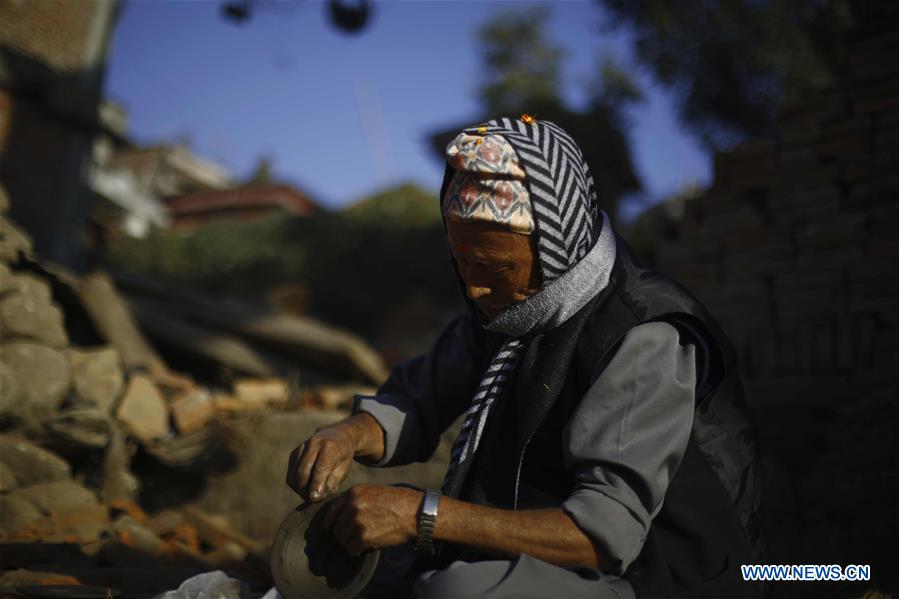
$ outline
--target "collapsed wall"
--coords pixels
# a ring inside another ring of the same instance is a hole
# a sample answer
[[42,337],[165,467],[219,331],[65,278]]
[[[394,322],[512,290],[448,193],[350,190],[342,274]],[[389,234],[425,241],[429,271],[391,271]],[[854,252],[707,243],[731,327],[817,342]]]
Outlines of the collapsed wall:
[[763,498],[772,563],[873,563],[875,576],[886,576],[894,554],[899,525],[896,498],[899,493],[899,446],[894,429],[899,421],[899,142],[899,34],[892,32],[863,40],[853,48],[851,77],[842,85],[780,111],[776,139],[747,143],[716,157],[714,183],[706,193],[685,203],[673,237],[656,245],[655,263],[694,291],[720,321],[738,349],[749,402],[759,424],[766,474]]
[[[264,541],[254,541],[234,530],[226,521],[190,507],[163,509],[151,514],[142,508],[149,481],[138,478],[133,467],[133,457],[147,451],[175,465],[194,461],[214,443],[217,404],[207,391],[183,377],[126,364],[117,348],[108,343],[79,346],[70,337],[67,327],[77,319],[56,301],[54,287],[63,284],[45,271],[33,253],[30,236],[6,216],[9,200],[0,185],[0,564],[0,594],[5,596],[29,585],[79,586],[87,594],[87,584],[115,590],[110,596],[146,596],[177,587],[184,579],[199,572],[223,568],[264,587],[268,582]],[[238,396],[229,400],[245,406]]]
[[[93,592],[84,585],[97,586],[102,596],[152,597],[199,573],[221,569],[260,592],[271,587],[266,554],[278,524],[301,500],[284,484],[289,453],[318,428],[344,417],[354,393],[371,393],[386,371],[380,356],[356,335],[311,319],[263,312],[254,307],[131,279],[124,296],[108,274],[99,271],[80,277],[35,255],[29,235],[8,217],[9,199],[0,186],[0,596],[33,584],[78,586],[77,594]],[[431,463],[386,470],[353,466],[344,484],[410,482],[424,486],[440,485],[454,435],[448,434]],[[160,338],[161,321],[188,366],[213,361],[224,378],[201,382],[195,371],[173,371],[165,354],[144,337]],[[262,346],[293,365],[291,377],[269,367]]]

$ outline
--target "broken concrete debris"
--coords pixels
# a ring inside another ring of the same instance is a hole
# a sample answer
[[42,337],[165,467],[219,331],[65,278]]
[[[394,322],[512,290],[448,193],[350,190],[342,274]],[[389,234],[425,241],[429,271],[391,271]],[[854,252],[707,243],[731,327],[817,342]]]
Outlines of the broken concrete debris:
[[236,543],[230,542],[206,555],[206,558],[215,566],[219,568],[226,567],[233,567],[240,564],[246,560],[249,554],[246,548]]
[[0,302],[0,335],[4,338],[29,338],[54,348],[64,348],[69,344],[63,320],[62,310],[52,302],[50,288],[47,283],[30,274],[11,275],[12,281],[3,285],[11,287],[11,292],[6,294]]
[[112,433],[112,419],[103,411],[91,408],[77,408],[59,412],[44,421],[45,431],[52,437],[58,440],[60,444],[92,449],[102,449],[106,447]]
[[0,434],[0,457],[5,465],[11,471],[17,482],[17,487],[26,487],[41,483],[62,480],[68,480],[71,476],[71,468],[67,462],[54,454],[16,435]]
[[130,378],[127,385],[120,404],[116,412],[116,418],[122,422],[132,436],[142,442],[148,443],[164,436],[169,432],[169,416],[167,403],[156,385],[147,375],[137,374]]
[[71,382],[69,364],[62,352],[33,341],[17,340],[3,343],[3,349],[0,355],[0,370],[5,371],[0,379],[4,382],[3,400],[0,404],[0,417],[18,417],[26,420],[33,417],[51,413],[60,407],[69,390]]
[[277,313],[258,305],[210,296],[179,286],[116,273],[115,280],[124,289],[132,303],[138,306],[137,318],[148,325],[151,334],[159,327],[165,340],[188,352],[207,358],[211,352],[206,343],[198,344],[191,338],[198,336],[217,341],[229,349],[220,354],[236,371],[261,377],[266,367],[279,371],[288,363],[297,362],[312,372],[326,373],[331,377],[376,383],[386,380],[387,369],[382,357],[358,336],[311,318]]
[[100,497],[106,503],[112,505],[115,501],[135,502],[140,488],[138,478],[130,471],[131,453],[124,432],[114,425],[111,429],[111,437],[102,461],[102,482],[100,486]]
[[0,298],[10,292],[18,290],[18,281],[9,268],[4,262],[0,262]]
[[81,485],[71,480],[61,480],[34,485],[29,487],[21,488],[11,492],[8,496],[28,501],[48,516],[55,509],[66,507],[94,506],[98,504],[97,498],[93,492]]
[[132,547],[150,555],[155,556],[161,554],[162,540],[154,532],[141,524],[132,517],[126,514],[122,514],[112,525],[113,530],[120,540]]
[[[270,538],[250,538],[241,518],[205,512],[184,493],[176,501],[152,503],[154,490],[192,480],[202,487],[207,468],[214,464],[227,451],[222,424],[265,415],[302,417],[295,412],[345,407],[362,386],[327,383],[304,389],[277,377],[291,371],[284,364],[315,365],[302,371],[306,385],[337,373],[345,379],[378,380],[386,371],[378,355],[359,339],[314,321],[268,315],[258,321],[236,317],[241,307],[233,304],[214,315],[216,302],[190,300],[187,311],[164,313],[181,325],[195,321],[212,334],[207,339],[233,339],[227,354],[205,351],[205,357],[226,355],[231,362],[219,362],[225,375],[206,387],[190,375],[172,370],[138,325],[129,302],[118,292],[112,278],[101,271],[82,278],[58,266],[37,262],[27,235],[5,217],[6,198],[0,186],[0,561],[6,569],[0,577],[0,595],[22,584],[78,585],[81,590],[107,596],[153,596],[201,573],[219,568],[260,590],[272,587],[265,554]],[[86,344],[67,319],[80,318],[96,338]],[[268,519],[280,521],[282,514],[265,514]],[[333,373],[322,378],[316,367]],[[154,505],[150,516],[140,506]],[[247,355],[259,362],[248,368]]]
[[16,497],[8,495],[0,495],[0,538],[4,539],[14,533],[38,520],[43,516],[42,512],[29,501]]
[[74,387],[78,398],[90,406],[97,408],[107,413],[111,412],[124,387],[124,375],[119,355],[114,348],[107,347],[93,349],[70,348],[65,352],[68,359],[72,373]]
[[176,436],[168,436],[155,442],[144,445],[142,450],[157,460],[160,464],[179,469],[201,469],[204,463],[211,461],[222,444],[216,426],[207,426],[193,431],[189,433]]
[[83,505],[72,505],[56,507],[50,511],[53,528],[62,536],[74,535],[79,544],[89,544],[101,541],[109,537],[109,510],[107,506],[96,503],[90,503]]
[[17,488],[18,484],[17,480],[11,468],[1,461],[0,462],[0,493],[7,493]]
[[213,395],[213,400],[216,410],[221,413],[231,413],[252,412],[265,410],[267,406],[265,403],[257,402],[248,402],[242,399],[226,393],[217,393]]
[[109,276],[101,272],[94,272],[77,282],[77,293],[82,306],[89,315],[94,325],[102,336],[118,351],[126,370],[149,369],[162,360],[145,339],[136,323],[129,307],[121,298]]
[[30,256],[32,251],[32,242],[28,235],[15,225],[4,217],[0,217],[0,261],[9,262],[13,262],[18,260],[23,256]]
[[260,403],[264,405],[271,404],[286,404],[289,398],[289,389],[284,381],[277,379],[240,379],[233,384],[234,392],[237,398],[248,403]]
[[191,433],[201,429],[215,417],[215,407],[210,390],[203,388],[198,388],[181,394],[171,404],[172,419],[176,429],[182,435]]
[[312,409],[335,410],[347,410],[351,408],[354,396],[358,394],[365,395],[374,395],[377,389],[371,386],[354,384],[346,384],[344,385],[319,385],[308,390],[303,396],[301,402],[303,406]]
[[158,535],[173,535],[180,529],[186,525],[186,520],[182,513],[176,510],[163,510],[149,519],[146,523],[148,528]]

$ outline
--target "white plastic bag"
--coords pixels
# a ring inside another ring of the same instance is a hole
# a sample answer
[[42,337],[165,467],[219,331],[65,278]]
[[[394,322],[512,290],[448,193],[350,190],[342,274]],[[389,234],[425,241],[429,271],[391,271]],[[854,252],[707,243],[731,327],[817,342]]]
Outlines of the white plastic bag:
[[[184,581],[177,590],[169,591],[159,595],[153,599],[249,599],[250,595],[240,581],[229,577],[222,570],[218,570],[197,575]],[[267,599],[271,591],[265,595]]]

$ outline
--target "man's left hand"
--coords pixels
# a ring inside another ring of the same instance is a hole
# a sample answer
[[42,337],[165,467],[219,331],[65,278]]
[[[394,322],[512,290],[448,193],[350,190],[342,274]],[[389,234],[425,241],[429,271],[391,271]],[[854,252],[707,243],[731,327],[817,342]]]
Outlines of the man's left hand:
[[365,551],[384,548],[405,543],[417,537],[417,516],[424,493],[410,488],[367,484],[360,484],[352,487],[342,495],[333,500],[327,509],[323,522],[324,528],[331,530],[337,540],[350,555],[358,555]]

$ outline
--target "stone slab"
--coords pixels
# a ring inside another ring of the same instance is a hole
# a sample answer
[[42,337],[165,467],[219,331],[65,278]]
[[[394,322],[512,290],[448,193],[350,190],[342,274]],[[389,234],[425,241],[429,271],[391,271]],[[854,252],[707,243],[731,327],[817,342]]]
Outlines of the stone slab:
[[71,479],[71,469],[68,463],[58,456],[18,436],[5,434],[0,434],[0,455],[15,477],[20,487],[26,487],[40,483],[64,480]]
[[11,533],[13,533],[41,519],[43,515],[40,509],[27,500],[9,495],[0,495],[0,537],[6,538]]
[[1,461],[0,462],[0,493],[7,493],[17,488],[18,484],[16,477],[11,468]]
[[109,443],[113,423],[109,415],[103,411],[91,408],[65,410],[45,420],[44,426],[56,439],[80,447],[99,449],[103,448]]
[[129,380],[116,414],[117,419],[123,423],[133,437],[142,442],[147,443],[166,435],[169,430],[169,416],[168,407],[159,389],[150,378],[142,374],[135,374]]
[[0,301],[0,338],[24,338],[33,339],[53,348],[65,348],[69,342],[64,323],[63,311],[53,301],[50,287],[46,282],[31,274],[12,275],[15,280],[11,283],[17,290]]
[[71,385],[71,375],[69,365],[63,353],[47,346],[31,341],[17,341],[4,343],[0,358],[0,379],[4,383],[3,400],[0,404],[0,415],[24,417],[36,413],[51,413],[59,408],[66,397]]
[[24,488],[20,488],[10,493],[10,497],[15,497],[28,501],[40,509],[46,514],[50,514],[53,510],[98,505],[97,499],[94,493],[85,487],[73,481],[68,480],[42,483]]
[[210,392],[205,389],[199,388],[180,395],[171,405],[171,411],[174,424],[179,433],[183,435],[199,430],[215,417],[215,405]]
[[0,261],[12,263],[17,262],[20,254],[30,255],[32,251],[32,242],[29,236],[17,226],[5,218],[0,217]]
[[110,414],[124,387],[124,377],[121,360],[117,351],[113,348],[83,349],[71,348],[66,353],[72,372],[74,388],[79,398],[90,405]]
[[64,535],[69,534],[75,535],[80,543],[93,543],[108,538],[110,525],[108,508],[103,505],[95,504],[77,506],[59,507],[51,510],[50,515],[52,521],[57,532]]
[[240,379],[233,384],[234,394],[238,399],[248,403],[266,404],[275,403],[286,403],[289,397],[289,390],[286,383],[282,380],[278,379]]
[[11,292],[18,291],[19,281],[5,263],[0,262],[0,296],[4,295]]

